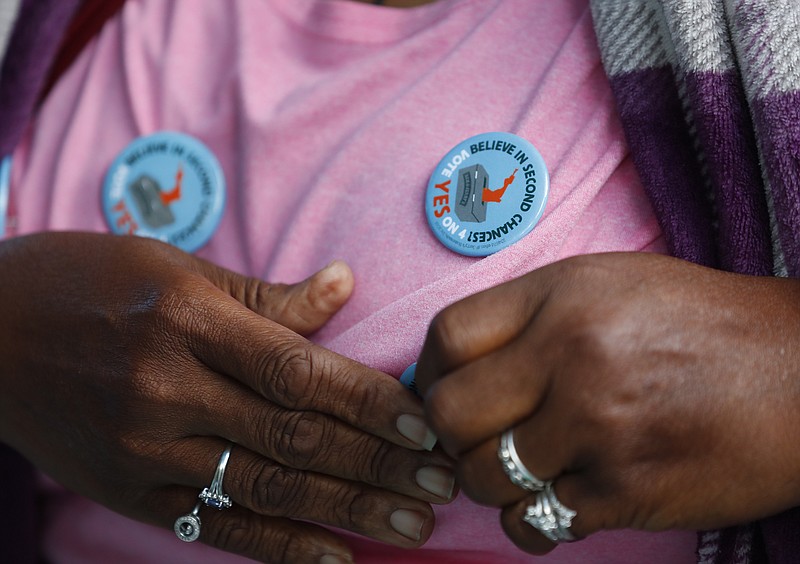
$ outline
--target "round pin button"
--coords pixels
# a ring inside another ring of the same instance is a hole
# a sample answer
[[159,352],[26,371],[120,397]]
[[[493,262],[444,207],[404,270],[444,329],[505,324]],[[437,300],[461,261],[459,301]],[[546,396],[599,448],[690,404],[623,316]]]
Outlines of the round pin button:
[[426,215],[432,232],[448,249],[467,256],[487,256],[515,243],[527,235],[541,218],[549,193],[549,176],[542,157],[531,143],[513,134],[500,132],[491,132],[472,137],[454,147],[441,161],[431,177],[426,194]]
[[399,379],[400,383],[404,385],[407,389],[419,396],[419,390],[416,384],[415,377],[416,363],[412,363],[409,367],[406,368],[402,374]]
[[121,152],[109,168],[104,182],[102,198],[103,211],[112,232],[154,238],[174,245],[188,252],[192,252],[203,246],[216,231],[223,213],[225,202],[225,181],[219,161],[206,146],[193,137],[178,132],[164,131],[136,139]]
[[10,155],[0,160],[0,240],[6,236],[6,231],[10,194],[10,183],[12,158]]

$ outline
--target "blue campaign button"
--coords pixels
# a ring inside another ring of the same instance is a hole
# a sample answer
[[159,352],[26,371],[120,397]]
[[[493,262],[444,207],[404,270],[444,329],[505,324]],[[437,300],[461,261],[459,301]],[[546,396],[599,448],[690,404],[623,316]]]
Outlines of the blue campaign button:
[[408,390],[412,392],[418,396],[420,396],[419,390],[416,384],[415,378],[416,362],[407,367],[399,379],[400,383],[404,385]]
[[515,243],[528,234],[540,219],[545,207],[549,190],[549,175],[542,157],[531,143],[511,133],[491,132],[472,137],[455,146],[441,161],[431,177],[426,194],[426,215],[431,229],[440,242],[453,251],[468,256],[487,256]]
[[10,195],[11,169],[12,163],[12,157],[8,155],[0,161],[0,239],[4,238],[6,234],[6,230]]
[[198,140],[182,133],[164,131],[136,139],[119,154],[107,172],[102,193],[103,210],[111,231],[118,234],[129,234],[158,239],[176,246],[188,252],[192,252],[203,246],[216,231],[224,211],[226,192],[224,176],[219,162],[210,150]]

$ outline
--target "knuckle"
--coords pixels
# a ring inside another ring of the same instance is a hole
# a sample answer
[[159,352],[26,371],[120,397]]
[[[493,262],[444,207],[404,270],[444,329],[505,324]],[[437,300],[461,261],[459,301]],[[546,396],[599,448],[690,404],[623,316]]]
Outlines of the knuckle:
[[260,513],[274,516],[301,517],[301,512],[305,504],[305,500],[308,495],[308,477],[306,473],[275,464],[259,464],[259,468],[253,468],[249,474],[253,477],[246,483],[252,483],[250,494],[250,504]]
[[189,357],[187,346],[207,341],[216,342],[226,328],[218,321],[220,304],[217,298],[198,285],[196,280],[189,278],[181,278],[170,282],[170,286],[157,289],[138,299],[136,303],[130,306],[126,316],[131,322],[133,337],[146,344],[151,351],[162,358],[172,358],[176,355]]
[[[591,367],[595,371],[605,369],[612,366],[621,351],[620,319],[617,313],[600,305],[581,309],[577,311],[573,310],[569,316],[557,322],[552,333],[559,335],[557,346],[553,348],[554,354],[558,355],[564,366],[579,368]],[[630,341],[626,337],[623,341]],[[576,367],[576,363],[581,366]]]
[[199,295],[196,286],[187,280],[180,280],[172,283],[169,287],[165,288],[156,295],[150,296],[149,300],[142,303],[140,312],[151,318],[152,322],[166,334],[184,333],[196,324],[198,316],[198,310],[207,308],[204,298]]
[[274,343],[268,354],[257,354],[254,361],[256,374],[262,374],[263,389],[259,392],[286,407],[292,409],[296,409],[309,404],[318,393],[319,384],[317,379],[313,377],[315,360],[307,342],[298,342]]
[[397,461],[392,459],[393,447],[387,442],[365,435],[363,438],[352,443],[351,453],[353,457],[345,457],[352,462],[352,470],[357,480],[374,485],[379,485],[385,482],[386,470],[397,466]]
[[361,488],[350,486],[343,486],[336,492],[334,503],[329,504],[329,510],[333,512],[331,519],[341,527],[356,532],[367,532],[377,530],[379,526],[375,517],[382,514],[383,510],[375,496],[369,494]]
[[395,392],[374,379],[359,378],[348,363],[339,363],[329,359],[317,363],[320,375],[316,382],[313,394],[328,404],[328,412],[335,413],[337,417],[352,424],[368,427],[378,426],[376,414],[381,414],[390,409],[396,399]]
[[266,310],[271,311],[279,310],[286,305],[286,296],[289,286],[285,284],[277,283],[266,283],[257,279],[253,279],[254,285],[250,288],[254,302]]
[[126,409],[121,407],[119,415],[123,415],[133,418],[141,418],[141,413],[137,414],[136,411],[142,409],[149,411],[155,410],[165,413],[178,407],[182,402],[182,395],[179,383],[170,375],[145,365],[141,365],[129,374],[127,385],[131,394],[126,397],[127,404]]
[[272,320],[303,334],[311,327],[315,326],[314,322],[310,319],[309,314],[312,310],[322,309],[322,301],[315,298],[315,302],[311,303],[312,296],[307,292],[303,291],[304,285],[300,284],[291,285],[278,283],[270,284],[255,280],[259,285],[252,290],[253,298],[253,308]]
[[441,353],[447,352],[458,353],[461,349],[460,339],[459,337],[462,333],[463,324],[455,309],[451,306],[438,313],[431,322],[429,330],[429,342],[433,346],[435,351]]
[[590,358],[592,363],[602,362],[612,358],[613,339],[610,335],[607,323],[605,329],[588,316],[582,316],[582,319],[576,319],[576,324],[573,330],[569,332],[569,336],[565,345],[566,349],[571,351],[578,358]]
[[272,442],[278,457],[294,468],[303,469],[312,469],[318,466],[320,461],[324,460],[329,453],[329,445],[333,444],[332,427],[331,422],[322,416],[313,412],[299,411],[287,413],[282,422],[277,424],[273,427]]
[[[575,397],[580,407],[572,410],[571,418],[575,429],[579,429],[582,436],[586,438],[582,449],[582,458],[598,472],[604,473],[604,462],[611,462],[614,466],[631,461],[631,457],[636,450],[642,424],[641,413],[634,405],[629,394],[621,390],[611,393],[603,393],[599,402],[597,392],[591,397],[589,393],[579,392]],[[610,475],[604,479],[607,486],[618,477]]]

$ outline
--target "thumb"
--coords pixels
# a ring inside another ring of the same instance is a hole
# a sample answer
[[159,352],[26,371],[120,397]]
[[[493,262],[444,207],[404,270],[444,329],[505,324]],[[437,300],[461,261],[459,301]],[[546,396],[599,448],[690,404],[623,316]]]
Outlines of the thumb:
[[353,273],[347,264],[340,260],[335,260],[327,266],[301,282],[294,284],[271,284],[256,278],[247,277],[216,266],[210,263],[205,263],[204,273],[209,280],[222,290],[229,294],[249,309],[302,335],[308,335],[320,329],[346,302],[352,293],[354,285]]

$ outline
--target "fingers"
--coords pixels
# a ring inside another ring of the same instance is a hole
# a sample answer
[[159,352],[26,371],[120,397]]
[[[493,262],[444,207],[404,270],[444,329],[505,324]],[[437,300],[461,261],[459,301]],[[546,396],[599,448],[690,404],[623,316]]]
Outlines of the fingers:
[[286,409],[298,411],[305,410],[328,414],[364,431],[381,437],[401,446],[418,450],[432,448],[435,438],[425,423],[421,403],[395,379],[309,342],[276,323],[237,308],[216,306],[213,315],[207,315],[208,325],[193,329],[194,337],[189,344],[195,356],[216,372],[227,375],[241,382],[271,402]]
[[452,469],[452,462],[442,451],[412,453],[407,449],[346,424],[331,416],[312,411],[292,411],[266,402],[254,393],[237,388],[231,383],[224,392],[221,384],[216,385],[218,397],[230,397],[230,401],[216,403],[212,409],[200,415],[205,422],[196,429],[201,434],[223,436],[289,468],[306,470],[372,485],[434,503],[446,503],[453,498],[455,481]]
[[[500,507],[515,503],[527,495],[527,491],[512,483],[504,469],[498,453],[500,441],[498,436],[462,456],[457,462],[457,480],[463,492],[474,500],[485,505]],[[518,457],[528,471],[540,481],[550,481],[569,471],[574,458],[573,449],[566,437],[549,434],[538,424],[527,422],[524,426],[518,427],[513,432],[514,444]]]
[[441,312],[432,323],[416,367],[416,383],[424,393],[427,419],[448,453],[454,456],[498,434],[535,410],[547,390],[548,376],[545,367],[553,365],[545,357],[552,348],[547,340],[548,333],[539,329],[534,322],[552,288],[558,267],[554,265],[460,301]]
[[219,288],[233,297],[247,308],[302,335],[308,335],[320,329],[348,300],[353,290],[354,284],[353,273],[344,261],[337,260],[300,283],[288,285],[284,284],[270,284],[255,278],[247,277],[206,262],[200,262],[202,273]]
[[[578,540],[603,529],[621,528],[634,521],[631,512],[635,510],[638,501],[622,494],[617,482],[597,473],[595,468],[582,468],[578,464],[584,452],[571,436],[572,429],[560,417],[562,411],[547,404],[534,416],[515,427],[512,434],[517,463],[521,462],[525,469],[538,480],[552,483],[552,491],[559,503],[577,513],[569,525],[569,532]],[[504,469],[498,453],[501,438],[495,437],[460,457],[457,463],[457,479],[463,492],[478,503],[501,508],[501,522],[506,535],[521,549],[534,554],[544,554],[557,546],[531,524],[523,519],[528,509],[536,505],[544,492],[531,492],[513,483]]]
[[[430,535],[433,525],[433,512],[427,503],[367,485],[320,474],[289,468],[259,455],[239,444],[232,449],[223,480],[223,488],[235,505],[241,506],[261,515],[306,520],[333,526],[386,542],[405,547],[419,546]],[[199,490],[210,484],[217,462],[225,444],[216,439],[197,438],[187,441],[183,449],[187,454],[181,458],[187,461],[199,461],[194,468],[187,464],[177,481],[181,485],[194,486]]]
[[424,393],[439,379],[459,367],[503,346],[513,340],[529,325],[549,293],[551,285],[550,267],[466,298],[448,307],[437,315],[432,322],[417,364],[416,383]]
[[[364,483],[434,503],[446,503],[452,500],[456,490],[452,460],[439,449],[434,451],[420,450],[415,452],[352,426],[332,416],[315,411],[290,410],[270,402],[232,379],[221,377],[207,369],[199,368],[193,375],[194,386],[193,403],[185,410],[183,436],[220,436],[290,468],[306,470]],[[177,464],[165,477],[176,482],[188,471],[182,464]],[[168,452],[169,458],[179,460],[186,459],[186,453]]]
[[425,397],[426,414],[433,431],[448,454],[455,457],[500,434],[535,412],[546,395],[549,378],[542,367],[546,366],[537,337],[528,330],[524,336],[515,339],[498,351],[488,354],[451,372],[432,386]]
[[421,501],[363,484],[314,473],[291,469],[250,454],[245,450],[232,459],[231,468],[234,477],[230,491],[233,498],[255,512],[268,515],[308,520],[341,528],[372,538],[400,546],[410,547],[417,546],[432,533],[434,515],[429,505]]

